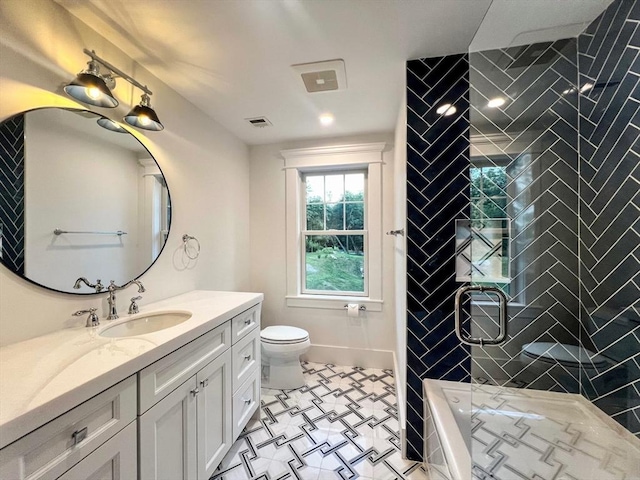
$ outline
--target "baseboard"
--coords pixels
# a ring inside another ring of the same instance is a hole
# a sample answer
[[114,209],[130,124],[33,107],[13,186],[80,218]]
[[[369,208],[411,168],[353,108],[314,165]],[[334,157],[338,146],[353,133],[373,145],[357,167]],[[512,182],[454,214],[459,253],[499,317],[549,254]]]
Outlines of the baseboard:
[[308,352],[301,356],[302,360],[318,363],[330,363],[336,365],[346,365],[370,368],[389,369],[394,369],[394,355],[392,351],[354,348],[326,345],[312,344]]
[[398,418],[400,430],[400,439],[401,453],[403,458],[406,458],[406,413],[405,390],[405,386],[401,384],[399,370],[402,367],[398,364],[398,360],[395,352],[392,352],[393,356],[394,368],[393,367],[396,386],[396,397],[398,412]]

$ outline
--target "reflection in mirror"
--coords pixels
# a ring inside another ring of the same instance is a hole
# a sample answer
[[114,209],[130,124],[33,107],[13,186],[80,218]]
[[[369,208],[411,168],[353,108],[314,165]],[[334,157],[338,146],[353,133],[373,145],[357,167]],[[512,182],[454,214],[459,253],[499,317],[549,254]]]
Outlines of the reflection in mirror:
[[52,108],[43,108],[22,113],[0,123],[0,176],[3,186],[0,196],[0,255],[2,263],[12,271],[41,286],[68,293],[95,293],[90,289],[73,290],[73,286],[79,277],[85,277],[93,283],[98,279],[108,284],[110,279],[121,285],[138,277],[148,269],[158,256],[165,244],[170,223],[171,202],[165,180],[157,164],[147,149],[131,134],[122,134],[102,128],[96,121],[105,118],[89,111]]

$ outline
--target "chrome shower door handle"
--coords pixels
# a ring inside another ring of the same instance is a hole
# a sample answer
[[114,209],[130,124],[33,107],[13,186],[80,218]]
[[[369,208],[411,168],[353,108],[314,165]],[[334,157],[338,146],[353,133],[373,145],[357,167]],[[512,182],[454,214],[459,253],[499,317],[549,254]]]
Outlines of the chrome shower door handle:
[[[495,287],[475,286],[464,286],[457,290],[455,298],[455,329],[456,335],[463,344],[484,346],[497,345],[504,343],[507,337],[508,320],[507,317],[507,297],[501,290]],[[474,291],[495,294],[499,299],[499,335],[495,338],[484,338],[480,337],[476,338],[466,334],[462,331],[461,320],[461,297],[468,292]]]

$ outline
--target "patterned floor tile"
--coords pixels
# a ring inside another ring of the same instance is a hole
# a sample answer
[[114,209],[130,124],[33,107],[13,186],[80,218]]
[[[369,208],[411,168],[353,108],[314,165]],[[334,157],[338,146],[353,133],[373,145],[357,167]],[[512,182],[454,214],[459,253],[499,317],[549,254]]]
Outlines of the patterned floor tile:
[[387,370],[318,364],[304,362],[305,386],[296,390],[285,391],[262,388],[260,415],[250,420],[244,431],[232,447],[210,480],[429,480],[422,464],[403,459],[400,452],[399,429],[393,371]]

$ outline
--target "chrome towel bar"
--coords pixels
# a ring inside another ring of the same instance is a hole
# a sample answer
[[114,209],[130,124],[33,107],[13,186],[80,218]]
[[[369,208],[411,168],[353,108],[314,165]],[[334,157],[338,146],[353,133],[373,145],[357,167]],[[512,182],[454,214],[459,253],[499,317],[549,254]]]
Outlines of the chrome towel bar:
[[128,233],[121,230],[112,232],[100,231],[70,231],[62,230],[57,228],[52,232],[56,235],[67,234],[84,234],[107,235],[115,235],[122,236]]

